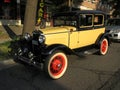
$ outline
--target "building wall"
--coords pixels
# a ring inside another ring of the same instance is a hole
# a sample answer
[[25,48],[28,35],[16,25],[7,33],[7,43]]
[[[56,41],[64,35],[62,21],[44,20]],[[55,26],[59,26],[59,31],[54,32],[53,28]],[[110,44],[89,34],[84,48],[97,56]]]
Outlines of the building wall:
[[[99,0],[83,0],[82,4],[81,2],[81,6],[87,7],[86,8],[87,9],[96,10],[97,9],[97,5],[99,2]],[[80,8],[83,9],[84,9],[84,8]]]
[[83,0],[83,2],[77,6],[82,10],[99,10],[103,11],[107,13],[110,13],[110,8],[111,8],[109,4],[108,5],[107,1],[103,1],[103,2],[100,0]]
[[0,25],[15,25],[13,24],[17,25],[20,25],[21,24],[20,11],[20,0],[0,0]]

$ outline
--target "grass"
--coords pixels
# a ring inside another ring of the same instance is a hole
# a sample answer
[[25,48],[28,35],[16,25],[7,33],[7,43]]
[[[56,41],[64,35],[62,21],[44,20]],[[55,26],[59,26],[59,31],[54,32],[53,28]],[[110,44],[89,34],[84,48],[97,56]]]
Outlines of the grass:
[[2,35],[4,33],[0,31],[0,35]]
[[6,41],[8,42],[0,43],[0,61],[3,60],[11,58],[10,57],[9,53],[7,52],[11,49],[9,48],[10,44],[10,41]]

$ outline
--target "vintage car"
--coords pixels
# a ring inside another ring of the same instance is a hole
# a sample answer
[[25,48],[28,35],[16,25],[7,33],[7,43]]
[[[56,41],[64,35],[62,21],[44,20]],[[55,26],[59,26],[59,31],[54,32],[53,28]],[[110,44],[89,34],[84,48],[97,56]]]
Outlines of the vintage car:
[[94,49],[99,51],[99,54],[104,55],[106,54],[108,50],[108,46],[110,45],[110,40],[108,35],[109,34],[105,32],[105,22],[106,14],[100,11],[94,11],[91,10],[87,11],[77,11],[67,12],[57,13],[53,15],[53,27],[49,27],[44,29],[38,30],[34,30],[32,34],[27,33],[21,38],[17,41],[16,40],[17,43],[14,56],[14,60],[17,62],[21,62],[21,61],[34,66],[39,67],[43,66],[44,71],[46,72],[49,77],[53,79],[57,79],[63,76],[67,68],[68,64],[68,60],[67,55],[78,55],[79,57],[79,52],[89,49]]
[[120,42],[120,18],[112,18],[108,19],[108,20],[106,24],[106,30],[109,34],[111,40]]

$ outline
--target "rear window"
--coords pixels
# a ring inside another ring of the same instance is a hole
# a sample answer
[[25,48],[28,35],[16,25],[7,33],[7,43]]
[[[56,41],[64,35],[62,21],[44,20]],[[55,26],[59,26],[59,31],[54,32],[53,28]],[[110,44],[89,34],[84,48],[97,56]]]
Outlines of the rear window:
[[104,16],[99,14],[97,15],[95,15],[94,18],[94,26],[100,26],[104,24]]

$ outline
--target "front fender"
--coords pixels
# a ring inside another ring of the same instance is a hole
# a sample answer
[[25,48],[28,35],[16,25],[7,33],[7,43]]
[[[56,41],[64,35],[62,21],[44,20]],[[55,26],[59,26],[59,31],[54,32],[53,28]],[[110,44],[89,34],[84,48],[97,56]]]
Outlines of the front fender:
[[47,46],[44,53],[45,55],[49,55],[53,53],[54,51],[59,50],[63,51],[65,54],[72,54],[73,52],[70,48],[64,45],[60,44],[55,44],[53,45]]

